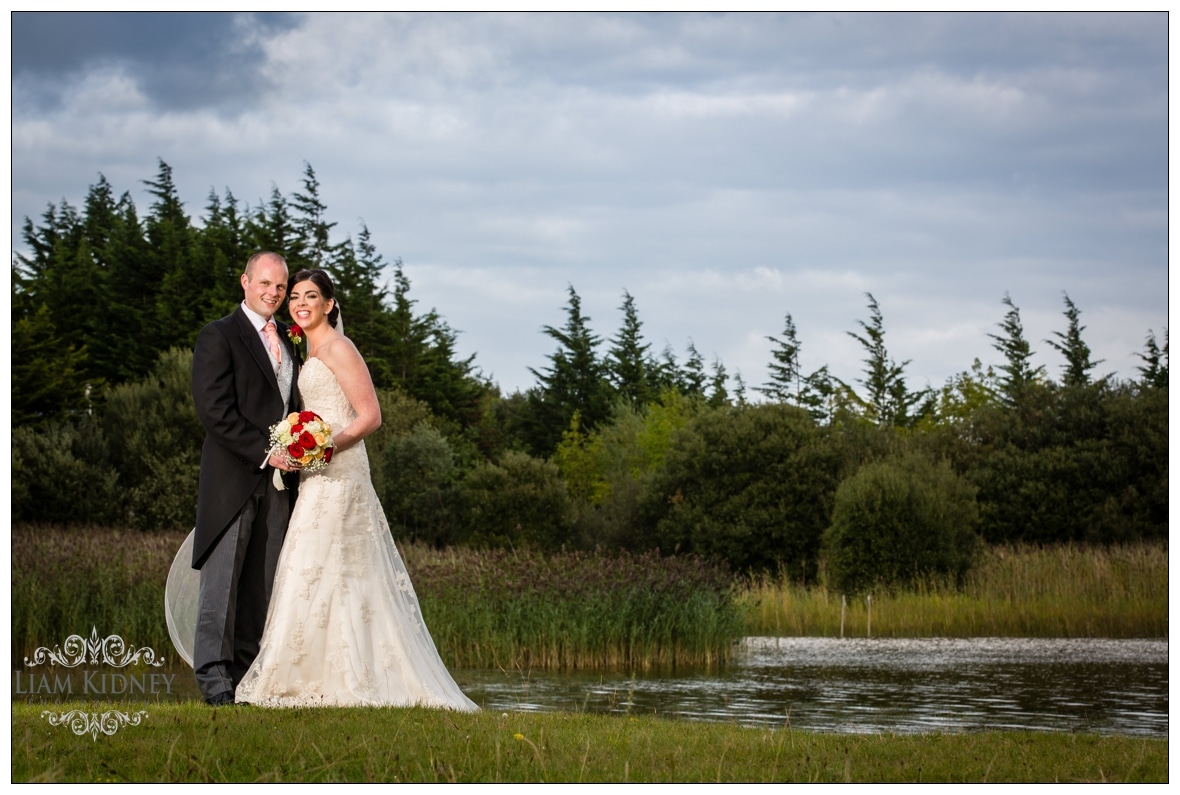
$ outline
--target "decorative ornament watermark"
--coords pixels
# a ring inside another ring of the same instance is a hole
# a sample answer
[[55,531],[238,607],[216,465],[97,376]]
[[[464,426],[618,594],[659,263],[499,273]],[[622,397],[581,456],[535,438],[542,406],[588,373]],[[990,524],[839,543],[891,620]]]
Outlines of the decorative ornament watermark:
[[149,714],[143,710],[131,713],[112,710],[101,713],[88,713],[77,709],[66,712],[58,713],[43,710],[41,717],[46,718],[51,726],[67,726],[77,735],[90,734],[95,742],[99,733],[109,736],[114,735],[124,725],[137,726]]
[[158,667],[163,665],[163,660],[158,660],[155,651],[150,648],[138,649],[127,649],[124,640],[118,635],[111,635],[100,640],[95,626],[88,640],[79,635],[70,635],[64,643],[53,648],[41,647],[35,650],[32,660],[26,656],[24,660],[26,666],[35,666],[46,662],[73,668],[85,662],[123,667],[141,662]]
[[[51,695],[73,697],[77,695],[121,696],[170,694],[176,674],[158,673],[105,673],[98,670],[81,670],[80,690],[75,694],[75,683],[79,681],[71,672],[59,673],[16,672],[14,693],[20,695]],[[99,636],[95,626],[89,637],[70,635],[63,643],[52,648],[40,647],[24,659],[25,666],[34,667],[44,664],[74,669],[84,664],[110,666],[121,669],[133,665],[163,666],[164,662],[151,647],[139,648],[129,647],[120,635]],[[149,714],[143,709],[135,712],[110,710],[99,713],[74,709],[60,712],[45,710],[40,714],[53,726],[66,726],[78,736],[89,734],[96,742],[98,735],[112,736],[123,726],[138,726]]]

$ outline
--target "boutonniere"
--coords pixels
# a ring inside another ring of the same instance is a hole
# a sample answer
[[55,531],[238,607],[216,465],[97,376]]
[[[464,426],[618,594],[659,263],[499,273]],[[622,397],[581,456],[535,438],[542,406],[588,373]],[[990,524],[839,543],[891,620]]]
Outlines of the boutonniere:
[[303,331],[298,324],[292,324],[288,329],[287,335],[292,344],[297,347],[303,343]]

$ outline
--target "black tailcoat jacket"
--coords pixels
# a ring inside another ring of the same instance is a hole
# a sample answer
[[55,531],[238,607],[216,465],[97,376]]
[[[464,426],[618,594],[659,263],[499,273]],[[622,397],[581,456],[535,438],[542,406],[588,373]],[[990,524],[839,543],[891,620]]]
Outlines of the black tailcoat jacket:
[[[194,352],[192,392],[197,413],[206,433],[201,455],[199,489],[192,566],[198,568],[263,478],[271,478],[272,467],[260,465],[266,458],[269,445],[269,428],[285,416],[284,403],[267,349],[240,305],[234,313],[206,325],[198,335]],[[279,337],[294,366],[290,410],[299,409],[297,382],[301,363],[287,335],[287,327],[276,320]],[[290,501],[294,502],[298,474],[284,476]]]

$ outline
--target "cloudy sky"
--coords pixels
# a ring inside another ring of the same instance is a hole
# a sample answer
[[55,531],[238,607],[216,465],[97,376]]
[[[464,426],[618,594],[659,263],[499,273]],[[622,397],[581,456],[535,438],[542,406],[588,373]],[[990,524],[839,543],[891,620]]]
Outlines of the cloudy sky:
[[631,292],[654,351],[670,345],[682,361],[690,338],[708,361],[718,358],[752,388],[764,384],[773,336],[792,314],[808,372],[825,364],[847,382],[860,378],[863,350],[846,334],[868,318],[866,292],[881,305],[889,354],[906,367],[910,387],[937,386],[973,362],[1000,363],[990,339],[1011,295],[1041,363],[1057,378],[1063,359],[1043,341],[1065,328],[1063,292],[1076,303],[1100,372],[1132,377],[1149,328],[1162,339],[1168,323],[1167,14],[265,14],[12,14],[12,24],[12,234],[16,251],[22,222],[63,199],[78,207],[100,173],[144,211],[151,202],[142,183],[168,162],[189,214],[198,219],[211,189],[256,206],[276,187],[287,196],[299,189],[305,161],[313,165],[338,241],[366,224],[385,259],[402,258],[420,308],[434,307],[459,333],[459,347],[506,391],[528,387],[555,347],[541,327],[563,325],[570,284],[604,341],[617,334],[623,290]]

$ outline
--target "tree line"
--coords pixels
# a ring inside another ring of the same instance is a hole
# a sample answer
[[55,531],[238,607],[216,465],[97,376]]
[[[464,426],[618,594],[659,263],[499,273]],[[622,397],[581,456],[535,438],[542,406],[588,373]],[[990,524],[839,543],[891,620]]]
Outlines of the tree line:
[[825,575],[852,589],[872,581],[965,571],[975,541],[1117,541],[1167,537],[1167,344],[1148,331],[1136,380],[1097,376],[1078,307],[1065,294],[1064,329],[1047,342],[1064,358],[1059,381],[1034,361],[1017,306],[1007,295],[991,341],[1003,362],[993,369],[977,362],[939,388],[913,389],[885,344],[884,312],[867,293],[867,317],[848,333],[864,350],[863,373],[852,383],[800,367],[801,340],[790,313],[772,344],[767,382],[751,389],[717,359],[707,364],[690,339],[682,361],[668,346],[657,353],[645,339],[635,299],[623,292],[621,327],[606,340],[593,331],[571,284],[562,326],[542,329],[556,345],[526,391],[505,395],[456,350],[456,334],[437,311],[418,309],[400,260],[385,261],[364,225],[355,237],[336,238],[311,164],[305,164],[299,191],[243,206],[230,192],[210,194],[198,223],[185,213],[168,165],[160,160],[155,178],[144,182],[153,200],[144,215],[101,176],[79,210],[62,201],[22,229],[27,251],[13,258],[13,518],[19,521],[103,522],[157,530],[191,524],[202,432],[190,399],[191,347],[199,327],[241,303],[238,274],[257,249],[283,252],[292,270],[321,266],[333,276],[349,335],[367,358],[386,422],[368,443],[375,482],[397,536],[436,543],[690,551],[725,559],[738,570],[783,569],[799,579]]

